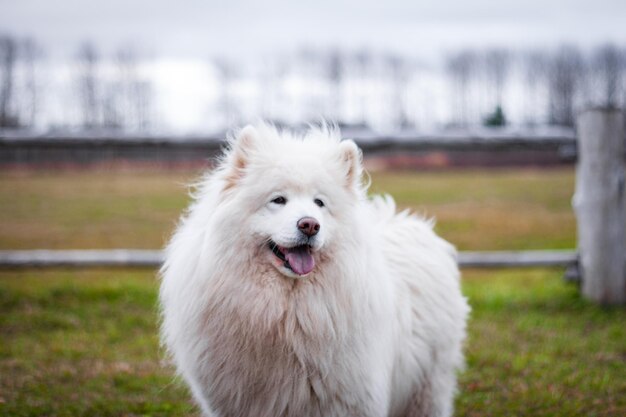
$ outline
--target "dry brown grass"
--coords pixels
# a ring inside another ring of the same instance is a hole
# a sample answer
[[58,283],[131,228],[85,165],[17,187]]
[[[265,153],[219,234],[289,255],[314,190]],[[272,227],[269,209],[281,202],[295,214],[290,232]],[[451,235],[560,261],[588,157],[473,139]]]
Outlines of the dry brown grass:
[[34,172],[26,174],[0,173],[0,247],[5,248],[157,248],[161,247],[171,231],[179,214],[188,202],[186,184],[199,174],[192,172],[94,172],[79,171],[50,173]]
[[[171,232],[179,215],[189,201],[186,184],[198,177],[199,173],[174,171],[158,172],[99,172],[64,172],[0,173],[0,248],[157,248],[161,247]],[[416,173],[412,172],[374,173],[372,192],[390,192],[397,200],[399,205],[438,219],[438,232],[463,250],[569,248],[574,247],[575,221],[569,203],[573,190],[573,169],[556,170],[485,170]]]

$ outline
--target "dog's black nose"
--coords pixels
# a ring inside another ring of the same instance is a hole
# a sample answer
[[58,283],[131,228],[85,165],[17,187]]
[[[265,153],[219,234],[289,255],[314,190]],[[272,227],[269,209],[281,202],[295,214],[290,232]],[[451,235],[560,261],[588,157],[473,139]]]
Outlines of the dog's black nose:
[[305,217],[298,220],[297,225],[298,228],[301,232],[310,237],[315,235],[319,232],[320,228],[320,224],[315,218],[309,217]]

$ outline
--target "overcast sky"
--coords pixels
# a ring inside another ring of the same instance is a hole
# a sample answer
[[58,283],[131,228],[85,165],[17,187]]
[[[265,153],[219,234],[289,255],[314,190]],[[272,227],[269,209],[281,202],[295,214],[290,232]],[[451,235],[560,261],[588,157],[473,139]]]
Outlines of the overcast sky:
[[[339,48],[352,51],[368,48],[376,52],[396,52],[439,68],[443,57],[460,49],[471,48],[507,47],[515,50],[537,48],[548,49],[564,43],[576,44],[584,49],[610,41],[626,48],[626,0],[428,0],[319,0],[306,2],[298,0],[177,0],[0,0],[0,31],[23,37],[34,37],[43,47],[53,69],[42,72],[49,78],[47,96],[52,100],[70,100],[73,80],[67,66],[74,58],[79,45],[87,40],[95,43],[106,58],[122,47],[131,47],[153,63],[147,72],[154,85],[157,111],[164,125],[181,130],[207,129],[207,123],[214,121],[215,80],[209,77],[207,66],[210,58],[221,56],[244,65],[244,72],[263,66],[264,59],[292,53],[301,47]],[[76,116],[69,110],[71,102],[53,102],[42,110],[49,124],[71,124]],[[446,93],[436,79],[428,84],[429,108],[447,109]],[[443,109],[428,119],[442,121],[446,116]]]
[[549,47],[564,42],[575,43],[585,47],[608,41],[626,45],[626,0],[490,0],[468,1],[439,0],[423,1],[411,0],[359,1],[321,0],[310,2],[286,0],[238,0],[222,1],[200,0],[0,0],[0,31],[36,37],[52,56],[61,57],[71,55],[82,40],[92,40],[108,51],[128,42],[158,56],[200,58],[216,55],[225,55],[234,58],[247,56],[252,57],[289,51],[301,45],[337,46],[350,49],[365,47],[391,50],[429,59],[458,48],[498,46],[524,47]]

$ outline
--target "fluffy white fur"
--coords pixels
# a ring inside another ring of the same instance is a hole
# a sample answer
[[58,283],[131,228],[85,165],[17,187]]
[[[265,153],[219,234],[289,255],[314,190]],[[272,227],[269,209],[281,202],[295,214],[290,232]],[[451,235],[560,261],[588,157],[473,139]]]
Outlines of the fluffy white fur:
[[[328,128],[312,129],[302,138],[263,124],[245,128],[235,136],[218,168],[201,182],[194,201],[167,247],[160,294],[163,341],[205,415],[218,417],[335,416],[451,416],[457,371],[463,364],[462,345],[469,308],[461,293],[455,248],[434,234],[431,223],[406,212],[397,213],[392,197],[376,197],[368,201],[362,179],[361,153],[352,140],[341,140],[337,131]],[[305,215],[319,220],[321,231],[310,240],[315,268],[303,277],[288,269],[267,245],[271,241],[288,248],[302,237],[295,224]]]

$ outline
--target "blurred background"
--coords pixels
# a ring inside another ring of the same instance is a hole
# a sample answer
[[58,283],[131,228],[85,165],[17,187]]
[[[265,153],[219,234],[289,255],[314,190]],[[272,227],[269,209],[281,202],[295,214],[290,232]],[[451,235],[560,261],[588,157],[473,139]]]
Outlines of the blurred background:
[[80,0],[0,2],[0,127],[38,130],[89,129],[178,134],[217,132],[260,118],[287,125],[297,125],[324,117],[343,125],[389,132],[404,130],[428,131],[466,126],[573,126],[575,110],[587,104],[620,105],[626,100],[623,85],[626,50],[626,4],[618,0],[587,1],[417,2],[394,0],[384,5],[374,2],[318,2],[308,5],[276,0],[259,4],[249,1],[222,2],[190,1],[184,5],[161,0],[86,2]]
[[[296,2],[122,0],[0,0],[0,416],[147,416],[200,415],[159,347],[157,301],[160,252],[190,200],[188,185],[210,168],[228,130],[263,119],[285,128],[301,129],[325,118],[362,146],[374,193],[389,192],[402,208],[437,219],[436,231],[461,251],[463,290],[473,307],[466,350],[468,368],[460,375],[456,416],[626,416],[626,310],[621,306],[605,307],[582,296],[578,244],[582,217],[572,209],[572,196],[583,183],[598,191],[621,184],[620,207],[608,221],[617,243],[604,248],[625,248],[623,109],[626,104],[626,3],[622,0],[390,1]],[[598,182],[587,182],[591,171],[580,168],[580,111],[601,107],[584,125],[589,144],[612,141],[613,150],[594,167],[613,169]],[[606,212],[592,207],[590,221],[607,218]]]

